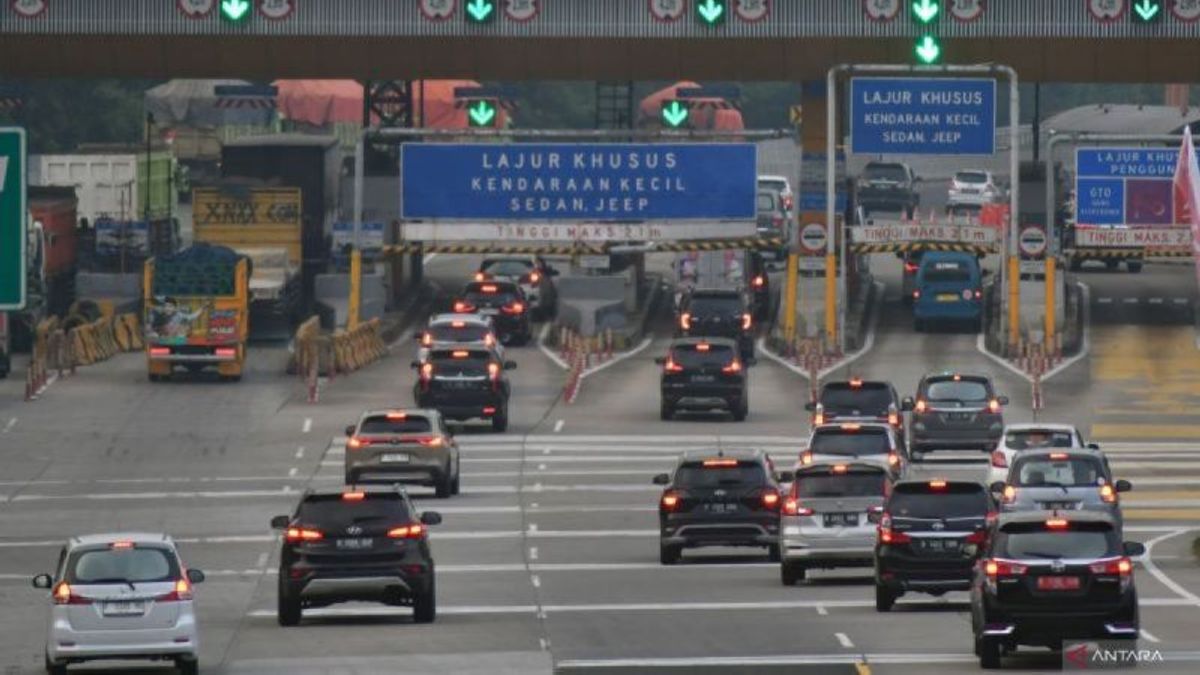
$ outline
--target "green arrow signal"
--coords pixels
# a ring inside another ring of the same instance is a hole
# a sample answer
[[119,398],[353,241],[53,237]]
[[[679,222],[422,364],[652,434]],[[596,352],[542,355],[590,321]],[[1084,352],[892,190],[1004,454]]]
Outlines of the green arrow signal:
[[220,7],[222,17],[229,21],[236,22],[241,20],[246,17],[251,7],[249,0],[222,0]]
[[936,19],[940,11],[940,7],[937,0],[915,0],[912,4],[912,10],[917,20],[923,24],[928,24]]
[[493,0],[471,0],[466,5],[467,16],[473,21],[479,23],[487,22],[494,18],[495,12],[495,4]]
[[690,111],[687,105],[677,100],[673,100],[668,102],[664,102],[662,106],[661,113],[662,118],[668,127],[673,128],[678,128],[682,126],[687,122],[690,115]]
[[479,127],[487,127],[492,126],[497,117],[497,109],[493,102],[486,100],[480,100],[468,105],[468,113],[470,126]]
[[1141,0],[1133,5],[1135,13],[1135,17],[1143,23],[1148,23],[1153,21],[1161,14],[1161,3],[1157,0]]
[[928,65],[936,63],[941,55],[941,48],[937,41],[931,36],[924,36],[917,44],[915,50],[916,55],[923,65]]
[[698,1],[696,7],[696,11],[703,23],[710,25],[716,25],[724,21],[726,13],[725,0],[705,0],[702,2]]

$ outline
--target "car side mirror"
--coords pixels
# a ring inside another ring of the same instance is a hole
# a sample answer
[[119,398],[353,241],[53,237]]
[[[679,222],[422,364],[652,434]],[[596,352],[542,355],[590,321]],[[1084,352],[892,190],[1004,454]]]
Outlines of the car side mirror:
[[1003,396],[997,396],[997,400],[1000,405],[1009,405],[1010,401],[1009,397],[1001,395]]
[[652,482],[656,485],[668,485],[670,482],[670,478],[669,474],[664,473],[655,475]]
[[420,522],[423,524],[432,526],[442,524],[442,517],[440,513],[431,511],[427,511],[420,514]]
[[996,494],[1003,493],[1006,486],[1006,483],[1003,481],[996,481],[990,484],[990,491]]
[[816,410],[817,403],[815,401],[811,401],[806,403],[804,407],[805,410],[811,412]]
[[345,435],[348,437],[352,437],[355,433],[357,429],[355,425],[349,425],[345,427]]
[[1146,546],[1140,542],[1131,541],[1123,542],[1123,553],[1129,557],[1138,557],[1144,555],[1146,552]]
[[187,578],[190,583],[195,584],[199,584],[204,582],[206,578],[204,572],[198,569],[187,569]]
[[504,364],[504,370],[513,370],[517,369],[518,365],[515,361],[506,361]]
[[32,578],[32,586],[35,588],[48,590],[52,587],[53,579],[49,574],[39,574]]
[[794,472],[790,471],[781,471],[776,473],[776,478],[778,482],[787,483],[793,482],[795,477]]
[[1101,450],[1100,444],[1092,442],[1093,443],[1087,443],[1086,446],[1087,449],[1098,451]]
[[287,528],[290,522],[290,517],[286,515],[277,515],[271,519],[270,524],[272,529],[281,530]]
[[1120,479],[1115,482],[1115,488],[1116,492],[1120,493],[1124,492],[1128,492],[1132,490],[1132,484],[1128,480]]
[[653,362],[657,365],[664,365],[666,362],[666,357],[656,357]]
[[913,397],[905,397],[902,401],[902,411],[911,411],[915,409],[915,403]]

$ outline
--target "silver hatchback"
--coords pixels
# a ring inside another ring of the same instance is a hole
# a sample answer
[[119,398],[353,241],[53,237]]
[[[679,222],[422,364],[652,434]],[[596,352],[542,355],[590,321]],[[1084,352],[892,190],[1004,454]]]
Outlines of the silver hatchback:
[[849,463],[824,462],[797,469],[791,489],[784,501],[781,516],[781,580],[784,585],[792,585],[805,578],[808,568],[869,567],[873,564],[876,527],[891,477],[886,464],[856,461]]
[[185,569],[173,541],[164,534],[131,533],[90,535],[73,538],[61,549],[54,574],[41,574],[33,579],[33,587],[48,590],[51,606],[45,656],[46,671],[52,675],[65,674],[68,664],[97,660],[173,660],[182,674],[198,673],[199,640],[193,601],[193,585],[204,580],[203,572]]

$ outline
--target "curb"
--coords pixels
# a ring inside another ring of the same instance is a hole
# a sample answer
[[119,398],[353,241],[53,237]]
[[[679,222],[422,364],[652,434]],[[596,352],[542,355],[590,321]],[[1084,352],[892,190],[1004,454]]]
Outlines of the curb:
[[[1060,374],[1090,354],[1090,288],[1082,282],[1075,282],[1081,293],[1081,318],[1082,326],[1080,347],[1077,353],[1065,359],[1060,363],[1040,376],[1041,384]],[[986,345],[986,336],[981,332],[978,337],[976,346],[978,351],[993,361],[1032,384],[1035,380],[1034,376],[1026,372],[1008,360],[989,350]]]

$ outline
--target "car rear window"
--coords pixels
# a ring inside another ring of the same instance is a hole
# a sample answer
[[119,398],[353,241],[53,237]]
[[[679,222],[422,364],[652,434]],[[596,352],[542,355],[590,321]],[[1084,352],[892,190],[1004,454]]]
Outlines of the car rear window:
[[965,171],[956,173],[955,180],[960,183],[981,184],[987,183],[987,174],[981,172]]
[[487,273],[499,276],[511,276],[518,277],[527,274],[532,270],[534,266],[532,261],[524,260],[489,260],[482,263],[481,269]]
[[757,210],[760,212],[767,212],[774,211],[776,207],[774,194],[760,192],[757,196]]
[[799,498],[825,498],[882,497],[885,489],[885,475],[882,471],[874,472],[857,471],[844,474],[797,475],[794,485],[794,494]]
[[930,381],[927,386],[925,398],[931,403],[942,402],[985,402],[989,396],[989,390],[986,384],[981,381],[964,378],[958,381],[951,379]]
[[1036,430],[1009,431],[1005,437],[1005,444],[1009,449],[1020,450],[1046,448],[1069,448],[1074,447],[1074,433],[1066,431]]
[[756,462],[738,461],[740,462],[706,466],[704,462],[690,462],[682,464],[676,471],[674,481],[675,487],[686,488],[751,487],[767,485],[767,477],[763,466]]
[[406,414],[402,417],[396,416],[389,417],[384,415],[370,416],[362,420],[359,430],[360,434],[395,434],[424,433],[432,430],[432,424],[426,416]]
[[456,327],[451,324],[442,324],[431,326],[428,330],[434,341],[443,342],[482,342],[490,331],[487,327],[477,324],[465,323],[460,327]]
[[1067,528],[1056,530],[1047,529],[1042,523],[1020,524],[1004,526],[997,534],[993,550],[999,556],[1018,559],[1100,558],[1119,555],[1119,544],[1117,535],[1108,523],[1073,523]]
[[965,262],[955,262],[940,261],[926,263],[922,272],[923,282],[936,283],[970,282],[973,277],[971,269]]
[[452,377],[461,376],[476,377],[488,375],[488,364],[493,361],[488,353],[480,351],[463,351],[434,351],[430,356],[429,361],[433,366],[433,375],[438,376]]
[[311,495],[303,500],[297,514],[297,519],[301,524],[326,529],[340,531],[352,525],[384,520],[391,521],[406,521],[410,516],[405,501],[396,493],[366,493],[363,499],[354,501],[344,500],[341,494],[321,495]]
[[814,454],[826,454],[852,456],[887,454],[891,449],[890,443],[887,433],[881,429],[863,429],[856,431],[840,429],[825,431],[818,431],[811,440],[809,448]]
[[888,502],[887,509],[893,516],[917,518],[954,518],[986,515],[990,507],[988,497],[982,485],[967,483],[950,483],[940,488],[934,488],[925,483],[909,483],[896,485]]
[[740,314],[743,310],[742,302],[737,296],[694,296],[688,304],[688,312],[695,315],[708,316],[732,316]]
[[672,359],[678,364],[686,368],[723,367],[731,363],[735,357],[734,350],[726,345],[717,345],[709,344],[707,351],[703,351],[695,345],[677,345],[672,350]]
[[1101,461],[1095,457],[1083,455],[1070,455],[1062,459],[1055,459],[1045,456],[1019,458],[1014,464],[1013,472],[1016,477],[1016,484],[1021,487],[1096,486],[1103,483],[1105,475]]
[[132,583],[170,581],[179,577],[178,564],[172,552],[161,547],[135,546],[131,548],[116,548],[86,549],[74,554],[74,559],[69,566],[69,581],[82,584],[122,583],[127,581]]
[[832,383],[825,386],[822,391],[821,398],[821,403],[825,409],[834,412],[859,410],[860,414],[875,415],[885,414],[889,406],[894,403],[890,388],[884,383],[864,383],[859,386],[852,386],[848,383]]
[[868,180],[887,180],[901,182],[906,181],[908,177],[907,173],[903,165],[899,164],[876,164],[867,164],[864,170],[863,177]]

